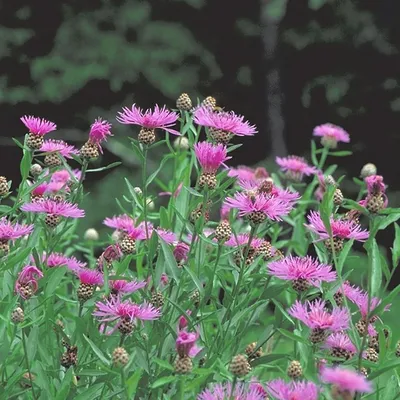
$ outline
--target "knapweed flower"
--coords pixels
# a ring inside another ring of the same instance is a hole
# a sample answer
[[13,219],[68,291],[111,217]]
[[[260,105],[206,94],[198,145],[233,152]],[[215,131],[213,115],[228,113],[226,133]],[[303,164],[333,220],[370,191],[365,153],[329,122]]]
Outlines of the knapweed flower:
[[224,111],[216,113],[210,107],[202,106],[195,110],[193,119],[195,123],[209,128],[209,133],[212,139],[218,143],[227,144],[234,135],[241,136],[249,136],[254,135],[257,131],[256,127],[245,120],[243,116],[234,113],[233,111],[229,112]]
[[227,156],[227,147],[221,144],[215,145],[208,142],[199,142],[194,147],[195,153],[198,161],[201,166],[202,170],[198,180],[198,183],[201,188],[207,186],[211,189],[213,189],[217,186],[217,182],[216,175],[218,168],[227,160],[231,158]]
[[179,117],[177,113],[167,110],[165,106],[161,108],[157,105],[155,105],[154,110],[148,109],[145,111],[133,104],[131,108],[123,107],[123,112],[118,112],[117,121],[123,124],[133,124],[141,127],[138,138],[139,142],[149,145],[155,141],[155,129],[162,129],[175,135],[181,135],[178,131],[170,128],[174,125]]
[[337,332],[330,335],[326,340],[322,347],[330,350],[330,354],[334,357],[348,359],[358,351],[355,346],[350,339],[345,333],[341,332]]
[[164,241],[169,244],[176,242],[177,238],[175,233],[166,229],[158,228],[154,229],[154,230],[160,238]]
[[93,315],[99,318],[101,322],[111,322],[116,321],[116,324],[110,333],[112,333],[118,328],[122,334],[128,334],[132,332],[137,320],[154,320],[159,318],[161,314],[160,310],[146,303],[139,305],[134,303],[130,300],[123,301],[118,297],[114,297],[110,300],[106,300],[103,302],[96,302],[96,308],[97,308]]
[[72,271],[78,271],[82,269],[86,266],[86,263],[79,260],[72,256],[68,257],[63,254],[59,253],[52,253],[47,256],[44,254],[43,259],[44,264],[49,268],[65,266]]
[[234,400],[265,400],[265,396],[254,386],[247,387],[245,384],[240,382],[236,384],[234,389],[230,381],[222,384],[215,384],[209,388],[205,390],[198,395],[197,400],[224,400],[229,399],[233,397]]
[[21,210],[26,212],[45,213],[46,215],[45,223],[50,227],[56,227],[60,221],[60,217],[79,218],[83,218],[85,214],[84,210],[79,209],[77,205],[70,203],[66,201],[58,201],[50,199],[46,199],[39,202],[27,203],[22,206]]
[[180,358],[187,357],[195,357],[202,349],[196,345],[196,341],[198,340],[199,336],[199,332],[193,333],[194,332],[189,332],[185,329],[183,329],[178,331],[176,342],[176,350]]
[[32,225],[28,225],[16,223],[12,223],[4,217],[0,219],[0,243],[3,242],[13,241],[17,239],[30,234],[33,230],[34,226]]
[[293,306],[288,311],[290,315],[300,320],[308,327],[312,330],[310,337],[311,343],[318,343],[322,341],[326,338],[328,332],[335,332],[347,329],[349,325],[350,317],[348,310],[340,307],[334,307],[332,311],[327,311],[325,301],[319,299],[312,302],[308,301],[304,304],[300,303],[297,299]]
[[43,136],[52,131],[56,130],[56,124],[47,120],[32,116],[26,116],[21,117],[21,120],[26,127],[28,128],[29,132],[26,144],[30,149],[35,150],[40,149],[44,141]]
[[98,258],[97,261],[97,269],[102,272],[103,272],[104,268],[104,266],[110,267],[112,264],[112,262],[121,258],[123,254],[119,245],[117,244],[113,244],[115,245],[109,245],[102,253]]
[[313,131],[313,135],[316,136],[322,137],[321,141],[322,145],[331,148],[336,148],[338,142],[350,143],[350,137],[348,133],[342,128],[336,125],[330,123],[326,123],[315,127]]
[[233,167],[229,168],[228,175],[230,177],[235,177],[239,180],[248,181],[258,183],[259,181],[269,177],[267,170],[263,167],[258,167],[254,169],[249,167],[241,165],[235,168]]
[[367,185],[367,189],[368,193],[365,202],[365,206],[370,213],[376,213],[381,210],[387,207],[388,203],[388,199],[385,192],[386,191],[386,187],[383,181],[383,177],[378,175],[373,175],[365,178],[365,181]]
[[122,239],[120,243],[120,247],[123,254],[131,254],[135,252],[136,248],[136,240],[142,240],[150,238],[153,228],[151,223],[147,223],[147,230],[146,225],[143,221],[138,226],[129,228],[126,232]]
[[288,179],[298,182],[302,181],[304,175],[308,176],[317,172],[317,169],[314,167],[309,165],[304,158],[292,155],[291,156],[280,158],[282,157],[276,157],[276,162],[285,173]]
[[38,284],[37,280],[43,277],[43,273],[35,266],[28,265],[23,268],[18,277],[15,286],[15,292],[19,294],[23,299],[29,299],[36,292],[38,288]]
[[187,261],[187,259],[190,248],[186,243],[182,242],[178,242],[174,247],[173,252],[174,257],[178,264],[178,266],[183,264],[183,263]]
[[72,159],[72,155],[78,155],[78,150],[74,146],[70,145],[65,142],[61,140],[47,140],[43,142],[43,143],[40,149],[41,152],[50,153],[45,156],[44,163],[47,166],[58,166],[63,164],[59,156],[60,155],[65,158]]
[[307,400],[318,400],[319,389],[315,383],[307,381],[296,381],[286,382],[281,379],[277,379],[267,383],[267,389],[268,393],[276,399],[283,400],[292,400],[296,399]]
[[372,385],[366,378],[364,375],[355,371],[341,367],[323,367],[321,373],[320,378],[323,382],[334,385],[336,389],[342,392],[353,395],[357,392],[362,393],[369,393],[373,391]]
[[[343,247],[344,239],[353,239],[359,241],[363,241],[368,240],[369,234],[367,230],[362,230],[360,225],[353,220],[341,219],[335,219],[331,216],[330,223],[335,251],[339,252]],[[331,249],[329,234],[322,220],[319,212],[311,211],[307,217],[309,224],[305,226],[319,236],[319,240],[326,240],[327,249]]]
[[234,260],[236,265],[240,266],[244,260],[246,266],[253,264],[257,256],[261,255],[264,256],[266,250],[272,257],[272,246],[265,246],[265,240],[257,237],[252,237],[250,242],[250,234],[240,234],[236,235],[232,235],[230,239],[225,242],[225,246],[239,248],[239,250],[234,253]]
[[108,227],[113,228],[119,231],[127,232],[135,227],[135,221],[130,216],[123,214],[124,215],[114,216],[110,218],[105,218],[103,222],[103,224],[107,226]]
[[75,181],[79,181],[81,177],[81,171],[77,169],[70,171],[73,173],[71,173],[67,170],[63,169],[61,170],[55,171],[51,176],[50,180],[51,182],[67,184],[75,180]]
[[80,268],[75,271],[75,273],[81,282],[77,291],[77,297],[80,302],[84,302],[92,297],[94,293],[96,286],[102,286],[104,282],[103,274],[97,270],[87,269],[89,268]]
[[287,215],[292,209],[294,205],[290,202],[285,202],[275,197],[263,194],[264,193],[249,196],[247,193],[236,193],[234,197],[226,199],[226,204],[232,208],[235,208],[239,210],[239,216],[243,217],[246,216],[249,220],[255,224],[262,223],[265,219],[276,220],[282,220],[282,217]]
[[147,281],[140,281],[136,280],[136,279],[132,281],[124,280],[111,280],[110,278],[109,282],[109,286],[112,294],[117,296],[130,294],[138,290],[143,288],[147,285]]
[[[188,323],[187,319],[185,315],[181,315],[178,321],[178,333],[181,330],[185,329],[187,327]],[[191,310],[186,310],[186,314],[189,316],[192,314]]]
[[98,158],[100,154],[103,154],[101,143],[107,140],[107,136],[112,136],[111,129],[111,123],[99,117],[93,123],[90,128],[88,141],[84,144],[80,150],[80,154],[83,158],[88,160]]
[[299,292],[307,290],[310,285],[318,287],[320,286],[322,282],[331,282],[336,280],[336,272],[332,271],[332,267],[329,265],[319,263],[318,260],[308,256],[306,257],[297,257],[289,256],[283,259],[271,262],[267,266],[269,273],[281,279],[291,281],[294,289]]

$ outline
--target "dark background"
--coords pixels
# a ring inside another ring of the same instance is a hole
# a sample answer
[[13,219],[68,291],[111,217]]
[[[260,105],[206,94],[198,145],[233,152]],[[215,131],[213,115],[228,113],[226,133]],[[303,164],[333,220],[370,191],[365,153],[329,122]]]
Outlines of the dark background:
[[[123,177],[128,176],[133,183],[138,177],[137,162],[126,147],[126,136],[137,134],[136,130],[115,123],[115,114],[123,106],[135,102],[146,108],[158,103],[173,107],[180,92],[188,92],[193,100],[210,95],[216,97],[219,105],[244,115],[260,129],[256,137],[241,139],[243,146],[235,152],[234,164],[261,164],[269,166],[276,155],[293,154],[308,156],[312,130],[315,125],[330,122],[343,126],[351,135],[351,143],[340,147],[354,151],[355,156],[339,159],[341,170],[348,178],[343,190],[348,198],[355,194],[350,178],[358,175],[363,164],[373,161],[389,186],[390,205],[399,206],[400,188],[398,158],[400,146],[400,77],[400,1],[396,0],[330,0],[251,0],[245,1],[163,0],[143,1],[135,0],[71,1],[65,2],[42,0],[37,2],[16,0],[0,2],[0,127],[0,174],[18,182],[20,152],[10,137],[22,137],[26,132],[19,118],[25,114],[41,116],[57,123],[59,130],[54,136],[81,145],[86,139],[90,123],[100,114],[114,123],[114,139],[108,142],[102,164],[122,159],[124,167],[89,176],[91,195],[85,227],[98,226],[103,216],[117,212],[115,197],[124,191]],[[382,236],[383,243],[390,247],[392,231]],[[159,153],[155,152],[152,159],[153,167],[158,163]]]

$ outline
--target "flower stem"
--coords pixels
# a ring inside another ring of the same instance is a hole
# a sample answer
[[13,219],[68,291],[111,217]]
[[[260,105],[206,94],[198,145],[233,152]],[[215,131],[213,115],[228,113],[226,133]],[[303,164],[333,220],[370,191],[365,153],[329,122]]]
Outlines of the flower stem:
[[32,392],[33,399],[36,400],[36,398],[37,398],[35,394],[33,382],[31,373],[30,368],[29,362],[27,348],[26,343],[25,332],[23,328],[22,330],[22,340],[26,364],[27,369],[29,376],[30,383]]
[[143,211],[145,227],[146,237],[147,241],[149,238],[148,228],[147,213],[147,181],[146,183],[147,175],[147,159],[148,147],[144,145],[143,151],[143,155],[142,176],[142,182],[143,204]]
[[234,393],[237,381],[237,377],[235,376],[232,384],[231,391],[229,396],[229,400],[235,400],[235,398]]
[[129,399],[128,389],[126,383],[125,375],[124,370],[125,369],[121,368],[121,384],[124,390],[124,392],[126,399],[127,400]]

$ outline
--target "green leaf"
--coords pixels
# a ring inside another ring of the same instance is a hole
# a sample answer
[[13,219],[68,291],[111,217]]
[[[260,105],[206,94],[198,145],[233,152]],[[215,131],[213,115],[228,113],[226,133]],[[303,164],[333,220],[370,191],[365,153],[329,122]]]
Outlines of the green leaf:
[[393,243],[392,252],[392,268],[396,268],[399,262],[400,258],[400,229],[399,225],[396,223],[394,224],[395,230],[395,238]]
[[269,355],[262,356],[252,361],[251,365],[254,366],[266,364],[268,364],[274,361],[279,360],[284,358],[289,359],[290,359],[290,355],[288,354],[267,354]]
[[166,361],[158,358],[154,358],[151,360],[163,368],[167,370],[174,371],[174,369],[172,365]]
[[68,394],[70,390],[71,384],[72,382],[73,368],[69,368],[66,373],[62,382],[61,386],[57,391],[57,393],[56,400],[64,400],[68,398]]
[[24,150],[23,152],[23,156],[20,165],[20,170],[22,181],[25,181],[29,174],[30,169],[32,160],[32,153],[28,150]]
[[146,186],[147,188],[156,177],[162,169],[167,161],[172,157],[173,157],[173,154],[169,154],[163,158],[159,166],[156,171],[151,174],[148,178],[146,182]]
[[154,389],[161,387],[172,382],[177,380],[177,377],[175,376],[165,376],[158,379],[152,384],[151,388]]
[[112,163],[107,166],[102,167],[94,169],[89,169],[85,172],[90,173],[95,172],[99,172],[110,169],[114,168],[122,164],[122,162],[118,161],[113,163]]
[[139,368],[126,380],[126,383],[128,391],[129,398],[133,399],[135,397],[133,397],[136,393],[138,384],[141,378],[143,373],[143,369]]
[[395,376],[391,376],[387,382],[386,383],[385,388],[382,393],[382,399],[394,400],[396,397],[400,392],[400,386],[398,380]]
[[310,9],[317,10],[324,6],[327,0],[309,0],[308,4]]
[[279,328],[277,330],[281,335],[286,337],[294,341],[299,342],[306,344],[308,343],[307,340],[306,340],[300,336],[294,334],[286,330]]
[[109,365],[110,364],[109,360],[105,357],[103,353],[86,335],[83,335],[84,338],[88,343],[92,349],[93,351],[97,356],[105,365]]
[[352,151],[337,151],[333,152],[330,152],[329,155],[331,156],[342,157],[349,156],[353,154]]
[[15,267],[15,265],[16,265],[23,261],[31,254],[33,248],[29,247],[19,251],[14,255],[8,258],[6,261],[7,268],[4,269],[6,269]]
[[[368,379],[371,381],[374,380],[374,379],[387,371],[393,371],[397,368],[400,367],[400,361],[392,361],[394,362],[385,363],[385,366],[373,372],[372,372],[368,375]],[[386,400],[387,399],[382,397],[382,399]]]
[[369,276],[370,284],[371,296],[373,297],[378,296],[379,292],[381,288],[382,280],[382,274],[380,254],[378,245],[375,238],[373,238],[372,241],[368,247],[369,266],[370,270],[369,269],[370,278]]
[[[96,384],[90,385],[89,388],[78,395],[74,397],[74,400],[91,400],[97,398],[97,397],[100,393],[105,383],[98,383]],[[80,373],[81,376],[84,373]]]
[[385,307],[393,302],[396,298],[400,292],[400,285],[399,285],[391,291],[388,295],[384,297],[379,305],[379,306],[374,309],[374,314],[376,315],[380,315]]
[[[294,322],[292,318],[282,306],[279,302],[274,299],[271,299],[272,301],[275,305],[285,317],[285,318],[293,324],[294,324]],[[280,324],[277,324],[274,326],[278,326]]]
[[314,166],[318,166],[318,161],[316,155],[316,153],[317,149],[316,144],[314,140],[312,140],[311,143],[311,159]]
[[321,218],[328,233],[331,237],[332,233],[330,223],[330,218],[332,214],[333,208],[333,198],[335,190],[335,187],[332,185],[327,185],[327,187],[322,200],[320,207],[320,212]]
[[160,238],[159,242],[160,242],[163,254],[165,258],[166,264],[166,271],[168,276],[172,276],[176,282],[179,282],[180,275],[182,270],[178,268],[177,264],[170,247],[165,241]]
[[48,271],[48,275],[46,277],[47,282],[46,285],[45,292],[45,296],[48,297],[57,289],[64,276],[67,271],[66,268],[60,267],[62,268],[53,268]]
[[341,252],[338,261],[337,268],[337,272],[340,277],[342,274],[342,270],[345,262],[351,249],[354,242],[354,239],[351,239],[346,243]]

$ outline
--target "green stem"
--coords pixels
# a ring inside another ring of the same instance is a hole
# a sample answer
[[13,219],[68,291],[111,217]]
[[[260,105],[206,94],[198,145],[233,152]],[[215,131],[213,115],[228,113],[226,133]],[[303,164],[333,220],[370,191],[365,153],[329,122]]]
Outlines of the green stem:
[[26,363],[27,370],[29,375],[29,379],[30,381],[33,399],[36,400],[36,394],[35,396],[34,386],[31,373],[29,362],[27,348],[26,343],[25,332],[23,328],[22,331],[22,340],[24,352]]
[[324,167],[327,157],[329,153],[329,148],[325,146],[324,145],[322,152],[321,157],[318,164],[318,169],[322,170],[323,166]]
[[184,375],[181,375],[179,381],[179,397],[178,395],[179,400],[184,400],[185,398],[185,384],[186,380]]
[[143,154],[142,176],[142,185],[143,201],[144,199],[143,206],[143,211],[145,226],[146,235],[147,241],[149,238],[148,230],[147,211],[147,181],[146,183],[147,177],[147,159],[148,147],[144,145]]
[[234,393],[237,381],[237,377],[235,376],[233,380],[231,391],[229,398],[229,400],[235,400],[235,398]]
[[125,393],[126,400],[129,400],[129,396],[128,389],[126,383],[125,375],[124,370],[125,369],[121,368],[121,383],[124,390],[124,395]]
[[102,389],[99,400],[102,400],[105,393],[105,391],[107,383],[105,382]]
[[218,246],[217,253],[213,269],[212,276],[211,276],[209,289],[208,289],[206,294],[203,299],[202,304],[207,304],[208,298],[213,295],[212,294],[214,284],[214,280],[219,261],[222,253],[222,249],[223,247],[220,243]]

